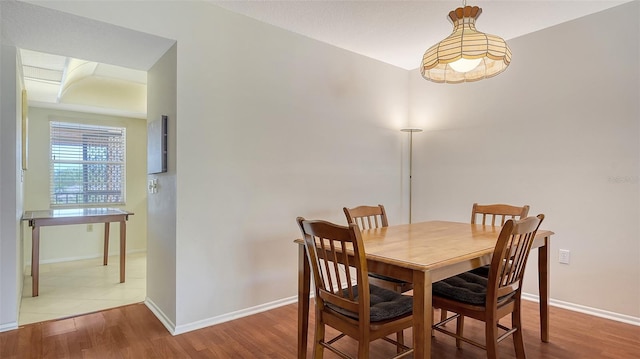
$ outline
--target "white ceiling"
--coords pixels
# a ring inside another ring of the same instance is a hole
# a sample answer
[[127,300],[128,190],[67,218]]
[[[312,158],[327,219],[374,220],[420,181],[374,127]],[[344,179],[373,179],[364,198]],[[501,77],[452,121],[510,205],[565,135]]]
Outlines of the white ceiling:
[[[326,1],[310,0],[288,1],[246,1],[242,0],[220,1],[209,1],[227,9],[311,38],[409,70],[417,68],[426,49],[451,34],[452,28],[447,16],[450,11],[463,5],[462,0],[436,1],[431,0],[413,1],[400,0],[384,1],[360,0],[352,1]],[[482,7],[482,13],[476,22],[477,30],[499,36],[507,40],[613,7],[632,0],[587,1],[579,0],[547,1],[543,0],[529,1],[516,0],[498,1],[469,0],[466,5]]]
[[74,58],[21,49],[20,54],[23,78],[30,106],[45,107],[67,110],[85,111],[129,117],[146,118],[146,93],[147,73],[144,71]]
[[146,118],[146,72],[176,41],[81,17],[21,1],[8,1],[0,0],[2,39],[20,49],[21,61],[29,106],[43,107],[128,117]]
[[[125,106],[121,104],[97,106],[93,103],[81,103],[87,99],[77,95],[88,90],[89,86],[118,85],[111,90],[102,89],[103,93],[123,93],[114,90],[126,80],[131,86],[131,91],[140,92],[140,85],[146,90],[146,71],[175,41],[134,31],[21,2],[2,2],[3,35],[21,49],[36,49],[49,54],[22,50],[22,61],[28,68],[24,67],[25,79],[30,104],[41,106],[65,106],[65,92],[69,93],[66,100],[66,108],[107,114],[105,106]],[[409,70],[417,68],[426,49],[448,35],[453,30],[446,14],[464,4],[461,0],[438,1],[427,0],[417,1],[396,0],[386,1],[361,0],[349,1],[304,0],[288,1],[204,0],[233,12],[369,57]],[[631,1],[627,0],[586,1],[582,0],[547,1],[543,0],[470,1],[466,5],[481,7],[483,11],[476,23],[478,30],[503,37],[507,42],[511,39]],[[76,87],[75,96],[70,92],[69,65],[83,63],[84,83],[73,77]],[[143,118],[147,109],[118,108],[110,113]],[[44,79],[57,76],[58,80]],[[91,46],[97,42],[102,46]]]

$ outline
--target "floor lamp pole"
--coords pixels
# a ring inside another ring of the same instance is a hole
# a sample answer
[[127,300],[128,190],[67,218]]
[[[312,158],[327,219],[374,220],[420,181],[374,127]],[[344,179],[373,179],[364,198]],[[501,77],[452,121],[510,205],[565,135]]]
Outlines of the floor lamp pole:
[[413,159],[412,161],[413,143],[413,132],[422,132],[422,129],[418,128],[404,128],[400,130],[403,132],[408,132],[410,136],[409,137],[410,141],[409,162],[409,223],[412,223],[412,167]]

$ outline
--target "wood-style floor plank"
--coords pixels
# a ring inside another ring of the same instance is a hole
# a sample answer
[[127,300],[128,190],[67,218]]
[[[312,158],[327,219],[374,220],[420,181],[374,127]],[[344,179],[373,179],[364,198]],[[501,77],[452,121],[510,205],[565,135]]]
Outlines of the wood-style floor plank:
[[[27,325],[13,331],[0,333],[0,359],[50,358],[97,359],[184,358],[283,359],[296,357],[297,305],[293,304],[251,316],[175,336],[171,335],[144,304],[136,304],[76,317]],[[524,333],[527,354],[529,359],[635,359],[640,357],[640,327],[608,320],[558,308],[551,307],[551,343],[542,343],[539,338],[539,323],[537,303],[523,301],[523,316],[525,324]],[[437,333],[433,339],[432,357],[439,359],[457,358],[472,359],[486,359],[484,351],[469,345],[463,345],[463,349],[456,349],[452,338]],[[371,359],[386,358],[394,354],[395,348],[382,340],[372,343]],[[465,329],[467,334],[479,340],[484,337],[482,323],[467,319]],[[507,339],[499,345],[500,358],[513,359],[515,355],[511,339]],[[355,353],[355,342],[345,339],[340,345],[346,352]],[[325,351],[325,359],[337,358],[331,352]],[[406,330],[406,342],[411,342],[411,330]],[[309,332],[310,343],[313,337],[312,327]],[[311,347],[307,355],[311,359]]]

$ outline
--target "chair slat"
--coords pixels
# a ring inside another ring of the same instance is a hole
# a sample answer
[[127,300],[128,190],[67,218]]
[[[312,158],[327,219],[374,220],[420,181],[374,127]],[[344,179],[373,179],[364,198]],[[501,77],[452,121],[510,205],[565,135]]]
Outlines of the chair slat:
[[[365,230],[384,227],[388,227],[388,221],[385,209],[383,205],[378,205],[376,206],[360,206],[352,208],[343,208],[348,224],[355,223],[360,230]],[[413,284],[376,274],[377,275],[371,275],[370,281],[376,285],[402,293],[413,289]]]
[[471,224],[476,224],[477,216],[481,215],[482,225],[486,225],[488,220],[490,220],[492,226],[496,226],[496,216],[498,216],[500,226],[504,226],[505,222],[509,219],[520,219],[525,218],[528,214],[529,206],[525,205],[521,207],[505,204],[498,204],[480,205],[474,202],[472,209]]
[[[314,357],[320,357],[324,348],[337,352],[332,344],[345,334],[363,343],[359,348],[358,358],[369,358],[368,345],[370,341],[382,338],[396,344],[398,354],[395,358],[402,357],[414,351],[402,343],[402,330],[411,327],[413,321],[411,315],[412,300],[407,301],[410,297],[394,293],[384,293],[379,298],[390,298],[380,305],[390,305],[399,310],[400,316],[378,318],[373,326],[371,321],[376,319],[371,310],[371,296],[367,273],[367,263],[360,231],[355,222],[347,227],[337,225],[324,221],[307,221],[300,217],[297,220],[303,235],[306,255],[312,272],[316,288],[316,335]],[[325,325],[331,326],[342,333],[335,338],[325,341]],[[398,340],[394,341],[386,337],[394,333],[399,333]],[[377,293],[385,290],[378,288],[373,288]]]
[[[435,283],[439,291],[433,295],[433,305],[445,311],[456,313],[454,317],[442,320],[432,328],[438,331],[456,338],[456,343],[459,348],[462,341],[468,342],[487,350],[487,358],[497,358],[497,343],[512,334],[517,359],[525,357],[521,323],[521,314],[520,307],[522,283],[526,265],[536,232],[545,216],[541,214],[536,217],[529,217],[518,220],[508,219],[503,226],[494,250],[487,280],[486,293],[483,304],[471,304],[464,299],[454,300],[456,292],[442,293],[442,287]],[[464,317],[470,317],[487,323],[486,328],[491,332],[486,333],[484,345],[463,337]],[[452,332],[444,328],[444,324],[453,318],[457,318],[456,333]],[[507,328],[499,323],[500,318],[512,314],[511,328]],[[507,330],[503,334],[498,336],[498,329]],[[465,282],[464,276],[460,275],[457,279]],[[474,204],[474,217],[476,207]]]
[[384,206],[379,205],[377,206],[360,206],[349,209],[345,207],[344,209],[345,215],[349,224],[353,223],[357,224],[361,231],[362,230],[384,227],[388,226],[388,222]]

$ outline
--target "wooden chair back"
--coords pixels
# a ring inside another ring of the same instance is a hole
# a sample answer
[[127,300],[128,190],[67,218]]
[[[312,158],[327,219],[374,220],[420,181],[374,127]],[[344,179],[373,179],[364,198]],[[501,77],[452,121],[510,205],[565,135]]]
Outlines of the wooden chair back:
[[[508,219],[521,219],[527,217],[529,209],[528,204],[521,207],[505,204],[501,204],[479,205],[478,203],[474,203],[472,207],[471,224],[476,224],[477,217],[481,216],[481,224],[486,226],[489,220],[492,227],[496,225],[496,219],[498,219],[498,225],[503,227]],[[489,265],[474,270],[475,273],[485,275],[489,269]],[[441,322],[446,319],[448,314],[446,310],[441,310]]]
[[[344,207],[343,210],[348,224],[355,224],[362,230],[384,227],[388,227],[388,221],[385,209],[383,205],[380,204],[376,206],[367,206],[365,205],[352,208],[348,208]],[[413,284],[379,274],[369,273],[369,282],[374,285],[389,289],[401,293],[406,292],[413,289]]]
[[[367,267],[365,253],[360,231],[356,224],[351,224],[347,227],[320,220],[310,221],[298,216],[297,221],[303,234],[304,244],[316,287],[316,299],[321,310],[329,303],[354,313],[358,313],[359,318],[363,318],[366,324],[369,317],[369,285],[367,279]],[[344,254],[353,252],[353,257]]]
[[362,230],[374,228],[387,227],[388,223],[386,212],[384,206],[379,204],[378,206],[360,206],[352,208],[348,208],[344,207],[343,210],[349,224],[354,223]]
[[480,205],[474,202],[472,209],[471,224],[476,224],[477,216],[482,216],[481,224],[484,225],[488,224],[486,220],[490,220],[490,224],[495,227],[496,223],[496,217],[499,221],[499,226],[503,226],[508,219],[521,219],[527,217],[529,209],[528,204],[521,207],[504,204],[500,204]]
[[487,308],[491,305],[495,308],[500,300],[518,292],[518,300],[525,268],[536,233],[540,225],[544,218],[544,214],[540,214],[536,217],[530,217],[520,220],[508,220],[503,227],[495,247],[489,272],[487,291]]
[[[319,220],[307,220],[298,216],[297,221],[302,233],[308,261],[314,278],[316,292],[316,323],[314,345],[314,358],[322,358],[324,349],[328,349],[345,359],[352,357],[332,344],[344,337],[348,336],[358,341],[357,359],[369,359],[369,345],[371,341],[381,339],[395,345],[397,354],[393,358],[400,358],[412,353],[413,349],[403,345],[403,330],[412,326],[412,298],[369,284],[367,273],[367,262],[360,230],[356,224],[352,223],[347,226],[342,226]],[[337,330],[341,334],[330,340],[325,340],[325,324]],[[395,332],[398,338],[394,340],[387,337]]]
[[[482,286],[482,281],[467,272],[434,284],[433,305],[456,314],[449,318],[443,319],[433,326],[434,330],[456,338],[456,346],[460,349],[462,340],[487,351],[487,358],[498,359],[497,343],[512,335],[517,359],[526,357],[523,338],[521,312],[521,301],[522,281],[528,257],[539,226],[544,219],[544,215],[540,214],[536,217],[529,217],[519,220],[510,219],[506,221],[500,232],[493,254],[486,283],[486,292],[481,299],[469,294],[470,283],[477,289],[478,285]],[[469,317],[485,322],[485,344],[464,336],[464,317]],[[498,320],[511,313],[511,328],[502,325]],[[457,318],[456,333],[445,328],[446,323]],[[503,333],[499,336],[498,329],[503,329]]]

